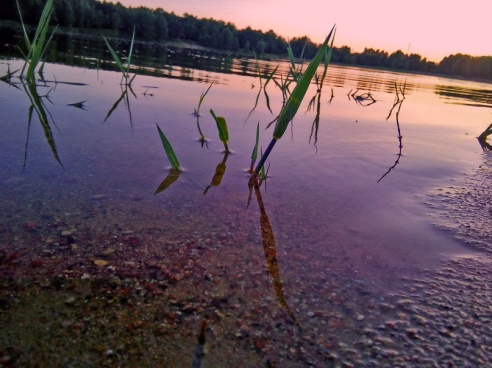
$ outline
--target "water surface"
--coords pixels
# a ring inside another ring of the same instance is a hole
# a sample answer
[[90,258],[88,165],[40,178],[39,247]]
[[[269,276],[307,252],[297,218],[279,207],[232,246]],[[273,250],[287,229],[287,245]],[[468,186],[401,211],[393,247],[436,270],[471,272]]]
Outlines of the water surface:
[[[242,72],[219,73],[199,65],[157,68],[151,75],[138,74],[130,90],[120,85],[121,75],[113,71],[48,63],[36,89],[47,113],[48,127],[40,124],[34,111],[31,123],[29,94],[16,78],[0,85],[0,166],[2,270],[6,292],[2,295],[10,325],[2,333],[2,345],[18,353],[20,362],[46,355],[48,361],[85,367],[84,362],[129,365],[139,362],[153,367],[157,362],[169,366],[191,365],[201,321],[207,320],[205,334],[209,352],[200,361],[205,366],[325,366],[345,364],[394,366],[408,358],[396,341],[372,331],[379,325],[408,318],[394,329],[411,342],[414,365],[422,357],[444,361],[491,362],[476,350],[470,357],[441,353],[437,347],[419,355],[419,341],[430,341],[405,300],[394,296],[415,291],[413,280],[423,277],[424,290],[450,260],[486,257],[491,245],[486,239],[482,248],[470,247],[436,225],[442,216],[426,204],[434,190],[464,183],[464,176],[489,161],[475,138],[489,125],[492,87],[483,83],[331,65],[319,102],[319,121],[316,125],[316,108],[309,111],[307,102],[317,93],[313,84],[299,113],[270,156],[269,178],[258,191],[249,192],[247,171],[258,122],[262,147],[270,141],[273,128],[265,129],[281,109],[282,94],[271,81],[266,89],[272,113],[262,91],[256,104],[260,85],[255,62],[235,59],[229,65],[246,64]],[[157,131],[156,122],[167,135],[184,170],[176,181],[161,193],[153,194],[170,171]],[[232,153],[225,157],[209,108],[227,119]],[[62,332],[52,337],[53,353],[46,353],[47,345],[22,337],[31,328],[35,337],[54,325]],[[192,114],[200,95],[211,82],[215,82],[203,103],[199,123],[207,141],[200,143],[196,117]],[[16,298],[13,303],[13,279],[33,279]],[[9,59],[0,64],[0,75],[20,67],[22,61]],[[210,186],[218,163],[227,163],[221,184]],[[280,61],[260,62],[260,70],[272,70]],[[398,105],[395,87],[406,90]],[[355,98],[369,92],[376,102]],[[53,322],[46,317],[46,308],[57,315]],[[425,290],[410,301],[419,304]],[[470,328],[475,335],[483,335],[484,330]],[[447,286],[440,284],[436,287],[445,295]],[[401,152],[396,118],[401,130]],[[37,309],[32,298],[38,298],[41,308]],[[84,101],[81,108],[69,105]]]

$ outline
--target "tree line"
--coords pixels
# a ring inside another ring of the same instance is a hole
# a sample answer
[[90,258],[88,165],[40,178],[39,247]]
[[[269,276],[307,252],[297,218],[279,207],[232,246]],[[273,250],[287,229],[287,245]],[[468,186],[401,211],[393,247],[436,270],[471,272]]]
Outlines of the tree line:
[[[257,55],[271,54],[285,57],[288,41],[283,37],[278,35],[272,30],[265,32],[248,28],[238,30],[234,24],[209,18],[201,18],[188,14],[181,16],[167,12],[160,8],[154,10],[144,7],[125,7],[120,3],[114,4],[96,0],[54,0],[54,10],[52,23],[66,28],[106,29],[121,37],[129,37],[135,27],[137,40],[150,41],[181,40],[194,42],[202,46],[232,51],[255,51]],[[475,57],[462,54],[449,55],[437,63],[428,60],[415,53],[408,54],[399,50],[390,54],[383,50],[367,48],[361,53],[352,52],[350,46],[334,47],[332,58],[333,62],[343,64],[387,68],[408,71],[436,73],[471,78],[492,79],[492,56]],[[24,22],[28,24],[37,24],[45,2],[44,0],[18,0],[21,9]],[[311,41],[307,36],[292,38],[289,42],[295,55],[299,56],[303,51],[303,57],[309,59],[313,57],[319,45]],[[0,9],[0,19],[19,21],[16,0],[1,0]]]

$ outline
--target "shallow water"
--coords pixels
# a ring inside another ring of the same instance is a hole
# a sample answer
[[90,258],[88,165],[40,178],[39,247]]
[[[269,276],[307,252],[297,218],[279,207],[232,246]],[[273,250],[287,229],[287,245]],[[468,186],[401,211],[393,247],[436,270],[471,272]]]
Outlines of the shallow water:
[[[449,318],[471,314],[469,304],[457,304],[457,315],[432,317],[432,301],[454,291],[438,274],[446,274],[445,262],[458,262],[461,283],[477,270],[466,262],[490,263],[488,232],[481,237],[481,247],[466,246],[467,233],[447,227],[446,211],[464,227],[474,228],[476,219],[486,229],[487,216],[475,217],[481,206],[456,204],[455,193],[429,208],[433,191],[453,185],[456,193],[487,186],[486,177],[471,175],[487,158],[475,138],[490,124],[490,84],[333,66],[321,96],[319,130],[314,132],[315,113],[303,106],[289,129],[273,150],[268,180],[259,193],[253,190],[248,207],[248,169],[257,121],[261,128],[261,144],[266,147],[273,129],[264,130],[280,110],[282,95],[272,82],[267,88],[272,114],[262,93],[254,110],[260,79],[246,75],[193,69],[189,80],[138,75],[125,99],[111,112],[122,93],[119,73],[53,64],[45,65],[45,79],[88,84],[84,86],[51,82],[36,88],[49,114],[51,141],[35,115],[28,125],[29,101],[23,87],[0,83],[0,197],[0,233],[2,241],[3,312],[2,355],[21,362],[43,359],[61,365],[85,366],[89,364],[171,366],[191,365],[201,320],[207,320],[205,335],[209,351],[200,361],[205,366],[317,366],[350,364],[357,366],[433,365],[432,361],[474,364],[491,361],[483,341],[489,329],[470,325],[470,334],[480,341],[468,356],[443,352],[447,332],[435,337],[430,332]],[[170,169],[155,126],[157,122],[170,140],[184,169],[177,181],[161,193],[153,194]],[[226,158],[212,118],[208,112],[211,107],[228,121],[231,153]],[[200,126],[208,142],[202,146],[193,111],[208,84],[199,81],[215,81],[201,108]],[[219,186],[210,186],[217,165],[226,159],[226,172]],[[26,338],[26,330],[41,336],[46,329],[52,330],[50,345]],[[364,107],[350,96],[370,92],[377,102]],[[398,164],[378,183],[398,157],[399,145],[396,122],[397,107],[403,147]],[[395,85],[406,85],[405,100],[394,109]],[[486,276],[482,276],[484,299],[491,298]],[[83,110],[68,105],[85,100]],[[10,71],[22,64],[10,59]],[[0,65],[0,76],[7,70],[7,61]],[[478,189],[474,201],[478,203],[482,193]],[[314,86],[308,93],[308,99],[316,93]]]

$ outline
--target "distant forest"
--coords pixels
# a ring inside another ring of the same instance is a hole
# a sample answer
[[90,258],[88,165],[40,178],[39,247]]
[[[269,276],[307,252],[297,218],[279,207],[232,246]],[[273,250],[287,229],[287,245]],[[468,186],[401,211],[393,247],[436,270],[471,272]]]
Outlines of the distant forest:
[[[54,0],[55,8],[51,23],[63,27],[85,29],[106,29],[121,37],[129,37],[135,26],[136,38],[142,41],[156,41],[181,40],[195,43],[202,46],[236,52],[242,51],[249,52],[254,49],[257,55],[271,54],[286,57],[287,40],[272,30],[265,32],[248,28],[238,30],[234,24],[212,19],[198,18],[189,14],[182,16],[159,9],[153,10],[145,7],[127,8],[119,3],[115,4],[93,0]],[[468,78],[476,78],[492,80],[492,56],[475,57],[462,54],[449,55],[437,63],[429,61],[417,54],[408,54],[399,50],[390,54],[383,50],[367,48],[362,53],[352,52],[350,46],[334,47],[331,61],[343,64],[386,68],[400,70],[442,74]],[[28,24],[37,24],[44,6],[45,0],[19,0],[24,21]],[[304,47],[304,58],[309,59],[313,57],[319,45],[311,41],[307,36],[292,38],[289,42],[296,56],[300,56]],[[15,0],[1,0],[0,9],[0,19],[19,21],[19,16]]]

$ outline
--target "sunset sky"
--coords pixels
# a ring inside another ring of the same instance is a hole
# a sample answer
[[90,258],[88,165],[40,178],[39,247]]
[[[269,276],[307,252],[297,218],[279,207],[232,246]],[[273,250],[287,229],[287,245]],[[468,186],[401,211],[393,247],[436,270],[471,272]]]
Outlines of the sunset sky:
[[405,52],[417,53],[429,60],[439,62],[443,57],[451,54],[462,53],[477,56],[492,55],[492,0],[470,0],[457,2],[446,0],[418,0],[406,1],[384,0],[340,0],[336,1],[324,0],[119,0],[124,6],[156,8],[160,7],[168,12],[175,12],[178,16],[187,13],[200,17],[211,18],[233,23],[239,30],[249,26],[256,30],[267,31],[271,29],[277,34],[288,38],[307,35],[313,42],[321,43],[333,25],[337,24],[335,46],[347,45],[355,52],[362,52],[365,46],[384,50],[390,53],[399,49]]

